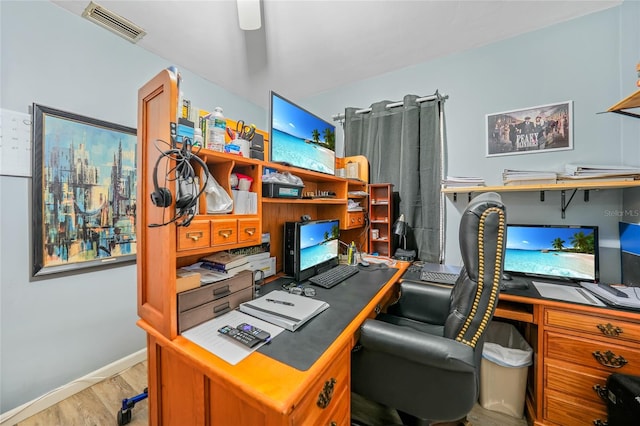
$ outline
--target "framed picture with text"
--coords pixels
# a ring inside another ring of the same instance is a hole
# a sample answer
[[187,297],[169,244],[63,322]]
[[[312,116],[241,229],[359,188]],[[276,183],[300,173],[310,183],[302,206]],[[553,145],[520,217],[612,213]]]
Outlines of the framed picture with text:
[[33,262],[32,276],[60,273],[85,268],[97,267],[135,260],[136,252],[136,192],[137,178],[136,155],[137,138],[135,129],[35,104],[33,110],[32,251]]
[[572,114],[572,101],[543,105],[521,109],[490,114],[486,114],[486,157],[506,155],[537,153],[573,149]]

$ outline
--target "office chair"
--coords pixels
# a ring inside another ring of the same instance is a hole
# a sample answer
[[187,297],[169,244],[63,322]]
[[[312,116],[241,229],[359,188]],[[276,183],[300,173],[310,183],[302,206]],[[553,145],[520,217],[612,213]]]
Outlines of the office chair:
[[364,322],[358,344],[352,353],[352,390],[365,398],[396,409],[405,425],[428,425],[432,422],[457,421],[465,418],[478,399],[480,370],[485,331],[495,312],[503,266],[506,219],[505,208],[498,193],[485,193],[472,200],[463,213],[459,228],[459,242],[463,263],[462,271],[453,287],[435,284],[403,282],[400,287],[400,297],[397,303],[389,307],[388,312]]

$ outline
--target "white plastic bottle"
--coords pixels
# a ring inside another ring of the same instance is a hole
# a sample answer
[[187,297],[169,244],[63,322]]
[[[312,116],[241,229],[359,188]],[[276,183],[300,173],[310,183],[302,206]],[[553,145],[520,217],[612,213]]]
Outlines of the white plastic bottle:
[[220,107],[215,107],[214,112],[209,115],[207,141],[206,140],[207,148],[216,151],[223,152],[225,144],[226,121],[223,115],[223,109]]
[[195,127],[194,130],[194,135],[193,146],[196,147],[202,148],[203,144],[203,140],[202,131],[199,127]]

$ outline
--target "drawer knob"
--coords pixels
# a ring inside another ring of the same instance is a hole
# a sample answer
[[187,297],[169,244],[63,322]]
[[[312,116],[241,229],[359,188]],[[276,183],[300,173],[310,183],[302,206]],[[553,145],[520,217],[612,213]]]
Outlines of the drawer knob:
[[201,238],[203,237],[203,232],[201,231],[197,231],[199,232],[190,232],[186,234],[186,236],[187,238],[192,240],[195,242],[196,242]]
[[608,350],[603,353],[600,351],[594,351],[593,355],[598,362],[604,366],[612,368],[620,368],[624,366],[628,361],[622,356],[615,355],[612,351]]
[[606,386],[602,386],[598,384],[593,385],[593,389],[600,398],[605,401],[607,400],[608,395]]
[[255,234],[256,230],[256,228],[249,228],[245,229],[245,231],[249,236],[253,236]]
[[334,391],[334,387],[337,382],[336,378],[331,378],[325,382],[324,386],[322,390],[318,395],[317,406],[324,409],[330,404]]
[[232,235],[233,231],[231,230],[221,230],[217,233],[221,236],[226,239],[227,238],[228,238]]
[[602,324],[598,324],[597,327],[604,335],[611,337],[618,337],[623,331],[621,327],[615,326],[610,323],[605,324],[607,325]]

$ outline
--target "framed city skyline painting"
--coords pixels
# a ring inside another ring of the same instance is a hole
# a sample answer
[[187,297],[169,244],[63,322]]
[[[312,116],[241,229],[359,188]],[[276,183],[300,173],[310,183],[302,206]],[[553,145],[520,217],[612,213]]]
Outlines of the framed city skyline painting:
[[573,149],[573,132],[572,101],[544,105],[486,115],[486,157],[494,156],[537,153]]
[[136,194],[137,178],[136,155],[137,138],[135,129],[35,104],[33,110],[32,249],[33,262],[32,277],[134,261],[136,254]]

